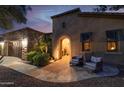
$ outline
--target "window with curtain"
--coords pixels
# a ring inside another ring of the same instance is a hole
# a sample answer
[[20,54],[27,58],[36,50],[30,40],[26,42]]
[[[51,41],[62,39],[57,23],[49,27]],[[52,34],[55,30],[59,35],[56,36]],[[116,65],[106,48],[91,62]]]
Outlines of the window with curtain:
[[121,39],[120,40],[121,36],[120,32],[122,32],[122,30],[112,30],[110,31],[106,31],[107,41],[107,51],[110,52],[117,52],[118,50],[119,45],[118,47],[118,41],[122,40]]
[[90,51],[91,49],[91,42],[92,32],[84,32],[86,33],[81,33],[81,38],[80,39],[82,43],[82,51]]

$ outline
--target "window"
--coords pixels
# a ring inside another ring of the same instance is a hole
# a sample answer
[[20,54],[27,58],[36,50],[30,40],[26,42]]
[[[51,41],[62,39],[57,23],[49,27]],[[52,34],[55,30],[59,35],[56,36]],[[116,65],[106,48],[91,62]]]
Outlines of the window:
[[66,28],[66,23],[64,21],[62,24],[62,28]]
[[107,41],[107,51],[110,52],[116,52],[118,49],[118,42],[116,41]]
[[81,50],[86,51],[90,51],[91,49],[91,44],[90,40],[83,42],[82,48],[84,48]]
[[92,32],[84,32],[86,33],[81,33],[80,38],[81,43],[82,41],[82,51],[90,51],[91,49],[91,44],[92,36]]
[[106,35],[107,39],[106,37],[107,41],[107,51],[110,52],[117,52],[118,50],[118,41],[122,40],[124,38],[120,38],[123,36],[121,36],[122,32],[122,30],[108,30],[110,31],[106,31]]

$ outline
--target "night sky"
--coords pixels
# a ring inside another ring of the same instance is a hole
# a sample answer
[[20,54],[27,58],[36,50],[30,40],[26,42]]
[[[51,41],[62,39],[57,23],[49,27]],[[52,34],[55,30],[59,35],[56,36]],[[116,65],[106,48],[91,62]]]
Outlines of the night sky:
[[3,30],[1,30],[1,33],[9,31],[11,31],[26,27],[30,27],[36,30],[47,33],[50,32],[52,32],[52,23],[51,16],[67,11],[75,8],[79,8],[83,11],[82,12],[86,11],[84,12],[90,11],[88,12],[92,12],[95,7],[96,9],[96,6],[92,6],[84,5],[80,6],[76,5],[75,6],[67,5],[69,6],[65,5],[64,6],[56,5],[52,6],[40,5],[41,6],[36,5],[35,6],[31,6],[32,10],[33,11],[28,11],[27,16],[26,16],[28,20],[27,23],[28,24],[14,24],[15,27],[13,29],[5,31]]

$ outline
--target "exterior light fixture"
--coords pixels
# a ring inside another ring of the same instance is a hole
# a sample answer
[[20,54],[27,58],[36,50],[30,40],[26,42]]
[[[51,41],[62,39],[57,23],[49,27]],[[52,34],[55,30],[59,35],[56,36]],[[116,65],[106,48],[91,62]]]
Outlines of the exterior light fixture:
[[0,41],[1,51],[1,55],[4,54],[4,41],[2,41],[1,43]]
[[4,41],[3,41],[1,42],[0,43],[0,44],[3,48],[4,46]]
[[25,39],[22,39],[22,47],[25,48],[27,47],[28,42],[27,38],[23,38]]

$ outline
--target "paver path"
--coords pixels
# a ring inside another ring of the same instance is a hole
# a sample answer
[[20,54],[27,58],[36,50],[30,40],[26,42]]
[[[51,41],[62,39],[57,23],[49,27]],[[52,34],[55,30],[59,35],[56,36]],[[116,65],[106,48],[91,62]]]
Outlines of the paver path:
[[[9,68],[4,66],[0,66],[0,87],[15,87],[13,86],[18,87],[124,87],[124,71],[122,66],[120,69],[121,71],[119,75],[111,77],[103,77],[99,78],[99,77],[83,80],[74,82],[58,83],[49,82],[41,80],[36,79],[28,75],[26,75],[24,74]],[[7,83],[10,82],[9,84]]]
[[35,66],[23,63],[24,62],[20,59],[15,57],[5,57],[4,56],[3,61],[0,65],[8,67],[17,71],[33,77],[41,80],[53,82],[69,82],[82,80],[95,77],[101,77],[103,74],[103,76],[110,75],[114,75],[118,74],[118,70],[114,68],[109,67],[105,67],[105,71],[104,71],[105,73],[96,74],[91,72],[90,71],[83,68],[73,67],[72,68],[69,64],[69,58],[67,56],[62,59],[48,65],[44,67],[40,68],[38,68]]

